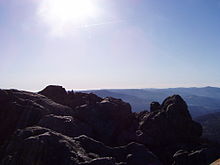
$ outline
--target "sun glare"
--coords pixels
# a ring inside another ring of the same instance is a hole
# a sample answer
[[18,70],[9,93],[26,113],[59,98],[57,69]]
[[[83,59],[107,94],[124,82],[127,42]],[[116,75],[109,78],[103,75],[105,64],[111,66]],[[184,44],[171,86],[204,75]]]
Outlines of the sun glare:
[[73,27],[71,26],[79,27],[85,25],[97,16],[98,16],[98,9],[96,3],[95,5],[95,0],[43,0],[40,5],[38,12],[39,16],[43,18],[44,22],[50,25],[53,29],[53,31],[57,31],[61,32],[65,30],[64,29],[69,27],[69,26]]

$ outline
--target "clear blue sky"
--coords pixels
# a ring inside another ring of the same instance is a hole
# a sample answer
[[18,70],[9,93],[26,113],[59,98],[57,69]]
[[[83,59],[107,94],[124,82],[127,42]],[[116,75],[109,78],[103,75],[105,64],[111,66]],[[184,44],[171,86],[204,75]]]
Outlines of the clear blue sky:
[[214,86],[220,86],[220,0],[106,0],[0,0],[0,88],[13,88],[37,91],[49,84],[59,84],[69,89],[126,88],[143,88],[154,87],[158,88],[171,87]]

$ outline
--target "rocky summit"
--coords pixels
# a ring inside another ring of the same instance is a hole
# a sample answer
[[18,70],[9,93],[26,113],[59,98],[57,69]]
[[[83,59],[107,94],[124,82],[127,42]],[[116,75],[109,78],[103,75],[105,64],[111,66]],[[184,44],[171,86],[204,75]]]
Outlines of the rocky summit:
[[150,111],[144,111],[137,113],[132,112],[130,105],[120,99],[110,97],[104,98],[99,97],[91,93],[89,94],[80,92],[66,91],[62,86],[49,86],[37,93],[15,90],[0,90],[0,165],[106,165],[184,165],[199,164],[204,165],[209,164],[220,158],[220,145],[203,138],[201,138],[202,132],[202,126],[198,123],[192,120],[186,102],[178,95],[174,95],[167,98],[161,103],[152,101]]

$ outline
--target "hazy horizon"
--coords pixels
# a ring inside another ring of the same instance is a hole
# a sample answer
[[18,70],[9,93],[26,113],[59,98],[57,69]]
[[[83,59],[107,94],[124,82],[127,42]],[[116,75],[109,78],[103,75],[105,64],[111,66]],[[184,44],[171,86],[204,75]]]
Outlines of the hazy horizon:
[[205,88],[209,87],[214,88],[220,88],[220,87],[216,86],[197,86],[181,87],[182,86],[176,87],[152,87],[136,88],[87,88],[83,89],[71,88],[66,88],[66,87],[59,84],[49,84],[41,88],[37,89],[18,88],[14,87],[4,88],[0,87],[0,89],[15,89],[24,91],[37,92],[38,92],[44,89],[48,86],[50,85],[61,86],[67,91],[83,91],[81,92],[86,91],[91,91],[95,90],[93,91],[100,90],[146,90],[144,89],[148,90],[149,88],[149,90],[153,89],[151,90],[157,89],[155,90],[166,89],[183,89],[200,88]]
[[219,71],[220,51],[220,0],[209,1],[205,0],[168,0],[165,2],[161,0],[49,0],[0,0],[0,57],[1,61],[0,70],[0,88],[11,88],[34,91],[40,90],[50,84],[56,84],[61,85],[67,89],[119,89],[162,88],[220,86],[220,75]]

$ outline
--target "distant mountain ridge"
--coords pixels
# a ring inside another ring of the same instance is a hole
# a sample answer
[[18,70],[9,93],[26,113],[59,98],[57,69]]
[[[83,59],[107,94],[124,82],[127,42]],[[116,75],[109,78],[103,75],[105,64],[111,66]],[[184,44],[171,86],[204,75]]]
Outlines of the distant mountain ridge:
[[193,117],[196,117],[211,113],[220,112],[220,88],[216,87],[211,87],[207,86],[209,87],[196,88],[198,87],[184,88],[178,88],[156,89],[152,88],[138,89],[115,89],[93,90],[88,90],[83,92],[89,93],[91,92],[101,97],[105,97],[109,96],[117,98],[120,98],[129,103],[130,103],[134,112],[139,112],[143,110],[149,110],[149,106],[152,101],[156,101],[161,102],[164,98],[174,94],[178,94],[182,96],[187,103],[189,107],[190,112]]

